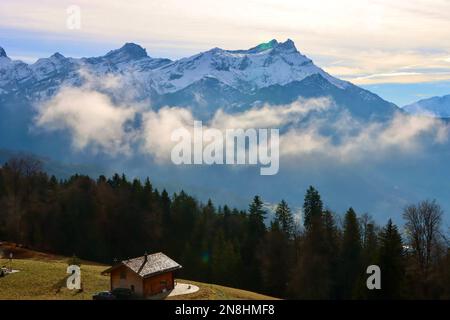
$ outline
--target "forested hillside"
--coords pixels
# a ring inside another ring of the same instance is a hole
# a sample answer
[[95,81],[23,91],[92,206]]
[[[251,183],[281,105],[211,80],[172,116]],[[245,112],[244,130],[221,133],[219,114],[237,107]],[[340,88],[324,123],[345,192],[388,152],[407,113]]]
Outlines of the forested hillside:
[[[295,220],[288,203],[280,199],[273,221],[266,221],[267,212],[262,199],[256,195],[246,211],[225,207],[215,207],[213,201],[201,203],[183,191],[170,195],[166,191],[153,188],[150,180],[131,180],[117,174],[110,178],[101,176],[96,179],[86,176],[74,175],[69,179],[61,181],[42,172],[39,161],[29,158],[16,158],[9,161],[0,168],[0,240],[12,241],[37,249],[110,264],[117,260],[141,255],[145,252],[163,252],[184,266],[179,277],[240,288],[284,298],[330,299],[403,298],[450,298],[450,250],[442,222],[443,212],[436,202],[427,200],[403,209],[404,226],[396,226],[390,220],[380,227],[367,214],[359,215],[350,207],[343,217],[327,209],[318,191],[311,186],[304,195],[303,218],[299,223]],[[382,290],[369,291],[366,287],[366,267],[373,264],[379,265],[382,273]]]

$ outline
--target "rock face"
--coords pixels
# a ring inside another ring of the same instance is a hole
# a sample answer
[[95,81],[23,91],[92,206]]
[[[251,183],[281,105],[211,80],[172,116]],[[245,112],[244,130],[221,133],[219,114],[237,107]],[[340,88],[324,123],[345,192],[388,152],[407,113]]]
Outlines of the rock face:
[[7,57],[5,50],[1,47],[0,48],[0,58],[3,57]]

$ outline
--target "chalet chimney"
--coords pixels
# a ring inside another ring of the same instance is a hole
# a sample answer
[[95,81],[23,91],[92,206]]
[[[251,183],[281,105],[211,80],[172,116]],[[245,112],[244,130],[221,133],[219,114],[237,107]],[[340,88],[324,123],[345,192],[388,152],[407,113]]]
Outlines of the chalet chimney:
[[144,263],[146,263],[148,258],[147,257],[148,255],[146,251],[144,254]]

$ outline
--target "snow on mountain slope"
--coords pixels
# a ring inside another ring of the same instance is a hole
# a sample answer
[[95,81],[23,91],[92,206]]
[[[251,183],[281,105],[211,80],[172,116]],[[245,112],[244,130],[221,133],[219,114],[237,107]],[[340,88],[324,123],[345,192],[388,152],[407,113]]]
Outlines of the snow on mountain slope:
[[7,86],[13,81],[20,83],[29,77],[32,73],[28,65],[20,61],[12,61],[7,55],[4,49],[0,47],[0,86],[3,90]]
[[32,102],[44,100],[52,96],[62,85],[81,86],[86,80],[86,71],[100,79],[107,75],[120,76],[122,86],[133,92],[133,98],[142,101],[149,101],[153,107],[158,108],[167,105],[190,107],[196,115],[206,119],[220,107],[231,112],[248,108],[260,103],[279,104],[291,103],[301,97],[307,98],[330,97],[353,114],[368,119],[373,116],[387,118],[399,108],[374,94],[345,81],[333,77],[317,66],[307,57],[299,52],[292,40],[281,42],[273,40],[246,50],[227,50],[216,48],[176,61],[150,57],[144,48],[136,44],[129,43],[100,57],[82,58],[68,58],[58,53],[29,65],[19,61],[12,61],[3,49],[0,50],[0,102],[7,102],[16,99]]
[[403,107],[404,110],[411,114],[418,115],[422,115],[435,117],[442,118],[450,118],[450,95],[439,97],[434,97],[426,99],[421,100],[409,105]]
[[82,58],[81,61],[84,65],[100,71],[108,72],[121,71],[129,69],[135,69],[142,72],[153,70],[158,68],[171,62],[171,59],[157,58],[152,58],[148,56],[146,50],[137,44],[131,43],[127,43],[119,49],[113,50],[109,52],[104,56],[91,58]]
[[57,52],[49,58],[40,59],[35,63],[30,65],[9,59],[2,48],[0,54],[0,87],[4,88],[8,84],[30,81],[36,83],[52,77],[58,77],[70,83],[78,83],[71,78],[77,77],[76,71],[83,67],[88,68],[94,73],[100,75],[108,73],[120,73],[129,72],[140,82],[162,94],[176,92],[206,77],[212,77],[229,86],[244,92],[248,92],[273,85],[284,85],[294,81],[300,81],[311,75],[319,74],[339,88],[346,88],[348,83],[335,78],[318,67],[308,58],[300,53],[290,39],[283,43],[273,40],[247,50],[225,50],[217,48],[186,58],[173,62],[168,59],[155,59],[148,56],[146,50],[136,44],[128,43],[119,49],[110,51],[105,55],[100,57],[76,59],[72,58],[67,58]]
[[126,74],[135,71],[143,74],[147,74],[152,70],[160,67],[171,62],[169,59],[156,59],[149,57],[143,48],[135,44],[128,43],[119,49],[111,51],[104,56],[98,57],[77,59],[65,57],[59,53],[55,53],[51,57],[40,59],[34,63],[29,65],[20,61],[14,61],[9,58],[3,48],[0,47],[0,88],[4,93],[17,93],[23,95],[30,99],[50,97],[61,84],[78,85],[83,82],[82,76],[79,70],[86,69],[96,75],[101,76],[108,74]]
[[292,39],[280,44],[276,39],[266,43],[262,44],[248,50],[226,50],[215,48],[188,58],[185,58],[163,67],[155,71],[155,81],[158,85],[156,89],[160,93],[174,92],[182,89],[197,81],[201,80],[206,76],[215,78],[227,85],[245,92],[266,87],[277,84],[284,85],[294,81],[300,81],[311,75],[319,74],[335,85],[341,88],[347,87],[348,83],[335,78],[316,66],[312,61],[297,50]]

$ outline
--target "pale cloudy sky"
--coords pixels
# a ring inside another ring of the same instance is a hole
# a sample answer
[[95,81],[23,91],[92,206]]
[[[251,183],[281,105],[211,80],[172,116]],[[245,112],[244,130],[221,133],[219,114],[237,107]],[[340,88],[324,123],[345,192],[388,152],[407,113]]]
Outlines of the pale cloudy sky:
[[[281,41],[291,38],[301,52],[312,58],[316,63],[334,75],[367,87],[385,98],[401,105],[431,95],[450,94],[450,0],[322,0],[318,1],[288,0],[230,0],[226,1],[210,0],[137,0],[129,1],[99,0],[93,1],[81,0],[1,0],[0,5],[0,44],[11,57],[31,61],[58,51],[67,56],[89,56],[100,55],[127,42],[136,42],[145,47],[151,56],[177,58],[215,47],[230,49],[248,48],[275,38]],[[81,30],[70,30],[66,27],[67,9],[71,5],[78,5],[81,9]]]

